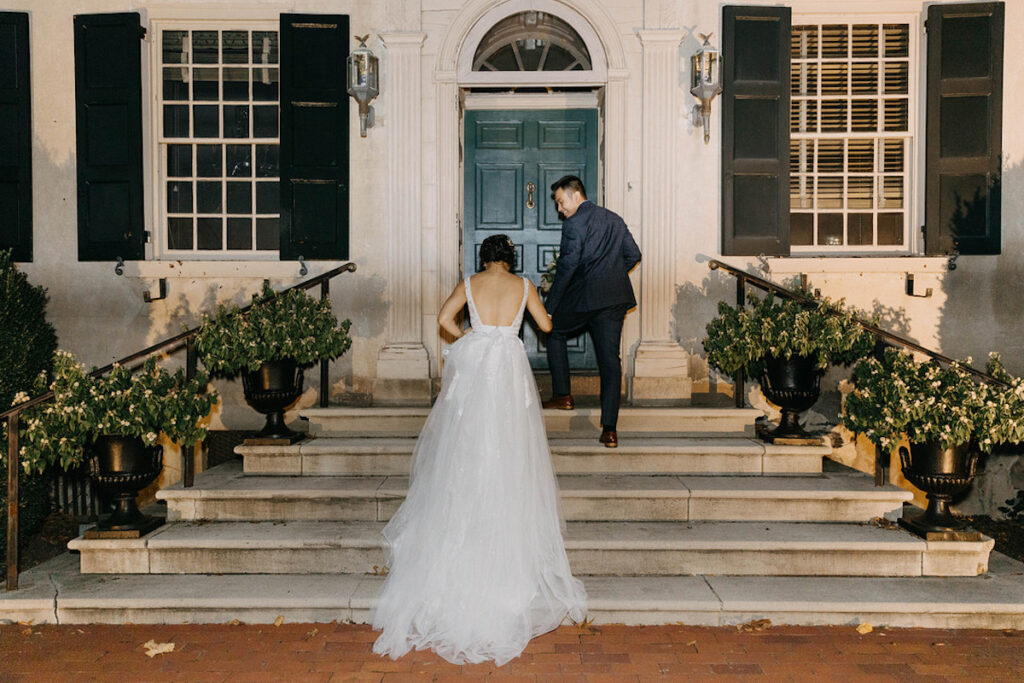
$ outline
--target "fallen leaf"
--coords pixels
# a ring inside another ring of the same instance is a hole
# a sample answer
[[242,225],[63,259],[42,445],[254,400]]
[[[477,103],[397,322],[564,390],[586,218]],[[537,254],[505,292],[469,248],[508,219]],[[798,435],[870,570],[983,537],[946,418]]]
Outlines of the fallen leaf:
[[273,624],[275,627],[279,627],[283,624],[285,620],[283,615],[279,615],[274,621]]
[[857,632],[863,635],[873,632],[873,625],[867,622],[862,622],[856,628]]
[[229,624],[235,626],[240,625],[241,622],[237,619],[233,619]]
[[388,566],[383,566],[373,565],[373,575],[386,576],[388,572]]
[[758,620],[754,620],[737,626],[737,632],[757,632],[766,630],[771,628],[772,624],[771,619],[760,619]]
[[306,635],[311,638],[317,635],[319,631],[318,632],[318,628],[313,628],[312,630],[307,632]]
[[27,628],[23,630],[22,631],[22,635],[29,635],[33,633],[32,629],[31,628]]
[[151,658],[161,654],[169,653],[174,651],[175,646],[174,642],[158,643],[153,640],[150,640],[143,644],[146,649],[146,655]]
[[574,622],[575,626],[580,630],[587,631],[591,633],[599,633],[600,629],[594,626],[593,625],[594,618],[587,619],[585,616],[582,621],[578,622]]
[[937,643],[933,643],[934,648],[935,647],[939,647],[947,645],[946,644],[942,642],[935,642]]
[[688,646],[696,648],[697,644],[697,641],[695,640],[687,642],[687,646]]
[[17,623],[22,626],[31,626],[33,622],[33,620],[25,620],[23,621],[18,621]]

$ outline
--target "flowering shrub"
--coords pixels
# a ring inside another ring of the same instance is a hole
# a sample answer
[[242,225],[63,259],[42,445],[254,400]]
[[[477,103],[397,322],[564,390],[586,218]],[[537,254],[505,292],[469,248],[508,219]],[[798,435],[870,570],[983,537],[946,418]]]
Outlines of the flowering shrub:
[[853,374],[854,391],[846,397],[841,415],[843,422],[851,431],[862,434],[886,451],[892,451],[904,434],[913,443],[937,442],[944,449],[973,441],[987,453],[998,443],[1024,440],[1024,384],[1020,378],[1013,378],[1004,370],[996,354],[991,355],[986,370],[996,378],[1006,381],[1010,388],[975,382],[960,362],[944,367],[935,361],[918,362],[909,351],[889,348],[880,358],[865,358],[855,366]]
[[241,314],[238,306],[229,309],[221,304],[215,317],[204,315],[195,341],[198,355],[212,376],[233,377],[242,372],[257,370],[265,362],[292,358],[302,367],[318,361],[338,357],[351,347],[351,339],[348,335],[351,323],[347,318],[339,324],[332,311],[329,300],[316,300],[302,291],[294,289],[276,296],[270,287],[264,283],[262,295],[254,295],[253,306],[247,314]]
[[[106,376],[92,378],[68,352],[57,352],[54,359],[53,381],[48,388],[44,374],[37,379],[34,393],[44,393],[49,387],[54,393],[54,399],[24,411],[20,451],[22,466],[26,472],[41,472],[50,464],[59,463],[65,470],[83,462],[87,445],[100,435],[108,435],[140,438],[147,446],[155,444],[162,431],[171,440],[185,446],[193,445],[205,436],[206,427],[199,422],[210,413],[217,399],[216,393],[206,391],[207,378],[201,374],[188,381],[183,370],[171,373],[157,365],[154,357],[149,358],[136,374],[117,364]],[[15,404],[27,400],[28,396],[23,391],[15,399]]]
[[557,265],[558,251],[556,250],[553,255],[554,258],[546,265],[545,272],[541,274],[540,292],[545,295],[548,294],[554,282],[557,271]]
[[724,302],[718,304],[719,315],[706,326],[707,335],[703,343],[709,365],[728,375],[734,375],[743,368],[751,377],[760,377],[765,358],[803,356],[815,357],[817,368],[824,369],[831,364],[848,364],[870,353],[874,346],[874,338],[858,325],[856,311],[845,306],[843,300],[833,302],[827,299],[818,299],[812,307],[787,298],[777,301],[770,295],[762,299],[752,295],[750,307],[737,308]]

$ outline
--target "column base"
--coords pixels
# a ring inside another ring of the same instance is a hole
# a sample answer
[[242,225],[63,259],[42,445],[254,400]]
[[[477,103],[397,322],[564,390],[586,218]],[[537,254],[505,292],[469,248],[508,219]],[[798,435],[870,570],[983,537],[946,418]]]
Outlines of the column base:
[[423,344],[390,344],[381,349],[378,359],[377,372],[373,393],[373,404],[381,405],[430,406],[432,396],[429,357]]
[[635,405],[663,405],[689,403],[692,393],[692,379],[689,375],[689,354],[675,342],[647,342],[641,344],[636,351],[633,376],[630,382],[629,400]]

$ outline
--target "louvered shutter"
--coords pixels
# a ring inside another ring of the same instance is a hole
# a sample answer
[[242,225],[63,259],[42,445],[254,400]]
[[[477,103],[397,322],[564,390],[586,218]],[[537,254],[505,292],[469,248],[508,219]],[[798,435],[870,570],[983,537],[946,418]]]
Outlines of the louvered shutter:
[[0,12],[0,249],[11,249],[14,261],[32,261],[31,109],[28,14],[19,12]]

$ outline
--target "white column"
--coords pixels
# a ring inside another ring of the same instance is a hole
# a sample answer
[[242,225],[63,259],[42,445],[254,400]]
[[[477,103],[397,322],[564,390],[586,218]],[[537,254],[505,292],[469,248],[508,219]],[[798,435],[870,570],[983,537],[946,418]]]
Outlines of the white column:
[[673,337],[671,317],[676,281],[676,235],[680,228],[675,209],[675,196],[678,191],[676,170],[677,100],[679,88],[679,47],[684,34],[678,29],[646,29],[638,31],[643,53],[642,134],[642,248],[640,314],[641,340],[636,352],[630,396],[635,403],[656,403],[690,399],[692,381],[688,369],[688,354]]
[[388,205],[387,209],[389,276],[388,290],[389,302],[388,341],[379,353],[373,401],[380,403],[429,404],[431,396],[429,358],[422,339],[421,216],[422,196],[421,169],[421,47],[426,35],[422,33],[393,32],[379,35],[386,50],[384,58],[384,77],[381,84],[382,99],[386,99],[387,115],[384,128],[388,138]]

